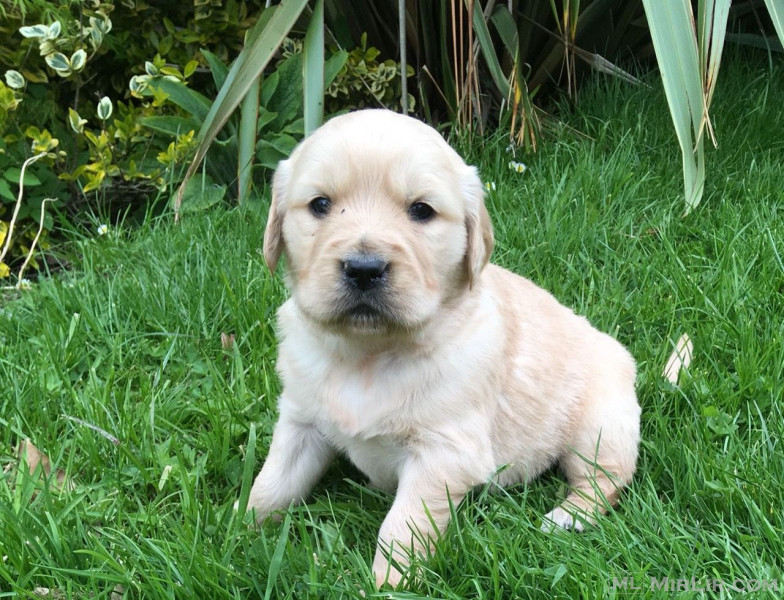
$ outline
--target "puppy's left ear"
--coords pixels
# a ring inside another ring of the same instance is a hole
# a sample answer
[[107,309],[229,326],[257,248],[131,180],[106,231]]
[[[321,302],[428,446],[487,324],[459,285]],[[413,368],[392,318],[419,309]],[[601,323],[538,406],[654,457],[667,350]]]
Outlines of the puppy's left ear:
[[489,260],[494,244],[494,237],[492,225],[489,214],[484,203],[484,191],[475,167],[468,167],[467,173],[463,176],[462,187],[466,205],[465,225],[467,233],[466,265],[469,285],[470,288],[476,283],[482,270]]
[[284,247],[283,230],[283,224],[285,213],[285,191],[287,187],[291,168],[288,159],[280,162],[273,177],[272,196],[267,222],[264,235],[263,248],[264,259],[270,271],[274,273]]

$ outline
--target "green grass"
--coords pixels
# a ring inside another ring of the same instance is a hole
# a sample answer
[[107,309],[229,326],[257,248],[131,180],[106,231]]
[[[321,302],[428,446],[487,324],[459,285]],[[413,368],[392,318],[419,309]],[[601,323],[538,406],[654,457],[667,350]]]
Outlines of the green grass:
[[[682,220],[681,160],[660,90],[628,87],[602,79],[584,89],[578,108],[565,109],[564,125],[535,157],[522,157],[530,169],[522,175],[510,171],[503,138],[476,144],[465,153],[498,188],[487,198],[498,236],[494,261],[533,279],[627,345],[638,360],[643,439],[637,477],[617,510],[582,535],[540,533],[541,517],[566,491],[557,473],[497,495],[479,489],[462,506],[412,590],[382,595],[395,598],[595,598],[612,596],[612,575],[642,573],[647,577],[714,579],[782,579],[784,470],[782,398],[784,394],[784,141],[784,70],[767,71],[763,63],[728,63],[718,84],[714,116],[721,147],[710,153],[706,197],[697,212]],[[0,476],[0,597],[32,597],[37,586],[57,590],[69,598],[111,598],[113,590],[128,598],[329,598],[373,596],[369,567],[377,530],[392,498],[363,487],[360,475],[344,460],[331,469],[306,506],[292,509],[282,524],[250,529],[232,511],[234,500],[246,493],[269,445],[279,384],[273,369],[276,352],[273,317],[285,294],[280,279],[266,271],[260,254],[264,214],[250,210],[216,210],[173,226],[168,216],[150,227],[79,240],[73,270],[3,300],[0,310],[0,458],[8,470]],[[75,482],[73,491],[59,494],[14,468],[13,447],[27,436]],[[695,344],[694,362],[678,388],[662,380],[661,372],[679,334],[688,332]],[[235,334],[233,349],[221,348],[221,332]],[[650,591],[627,597],[674,595]]]

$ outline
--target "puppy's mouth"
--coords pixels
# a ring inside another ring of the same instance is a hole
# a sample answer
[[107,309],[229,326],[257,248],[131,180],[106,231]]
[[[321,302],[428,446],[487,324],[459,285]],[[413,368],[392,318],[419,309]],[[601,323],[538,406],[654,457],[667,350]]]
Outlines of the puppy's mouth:
[[381,298],[385,294],[362,292],[363,293],[346,293],[334,307],[332,323],[336,326],[361,331],[374,332],[385,331],[397,325],[399,320],[396,316],[394,311],[387,301]]
[[379,309],[366,303],[360,303],[344,311],[343,314],[346,318],[358,319],[362,319],[366,318],[371,319],[377,318],[383,316]]
[[385,304],[379,301],[379,300],[373,296],[361,298],[346,298],[337,309],[335,313],[337,324],[347,325],[364,329],[375,329],[391,325],[396,321]]

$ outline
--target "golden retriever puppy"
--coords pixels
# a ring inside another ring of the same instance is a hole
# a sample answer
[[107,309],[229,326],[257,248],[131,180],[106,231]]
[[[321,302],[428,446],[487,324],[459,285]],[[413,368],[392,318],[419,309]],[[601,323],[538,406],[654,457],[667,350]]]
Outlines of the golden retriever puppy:
[[635,361],[620,343],[596,329],[530,281],[489,263],[494,238],[476,169],[465,164],[434,129],[414,119],[384,110],[363,110],[332,119],[303,142],[277,169],[264,241],[264,259],[273,272],[282,254],[286,260],[286,282],[292,296],[278,311],[280,346],[277,367],[283,382],[277,422],[266,461],[252,488],[249,505],[260,520],[305,498],[338,452],[345,454],[369,479],[371,485],[396,493],[394,501],[380,529],[373,569],[378,584],[400,582],[413,553],[427,553],[431,542],[448,523],[451,502],[456,505],[472,487],[491,481],[503,487],[526,481],[559,464],[571,487],[565,501],[544,517],[544,527],[581,529],[615,500],[634,473],[638,450],[640,409],[635,394]]

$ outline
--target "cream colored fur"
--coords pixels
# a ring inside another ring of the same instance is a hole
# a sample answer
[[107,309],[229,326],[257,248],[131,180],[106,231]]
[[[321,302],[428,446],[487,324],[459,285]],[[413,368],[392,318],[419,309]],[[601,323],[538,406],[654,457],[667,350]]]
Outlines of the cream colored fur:
[[[378,583],[398,584],[412,552],[427,553],[430,542],[448,523],[451,502],[456,506],[470,489],[492,480],[503,486],[527,481],[556,464],[563,469],[571,490],[564,502],[544,517],[544,527],[582,528],[617,499],[619,489],[631,481],[637,458],[640,410],[635,396],[635,361],[619,342],[597,330],[530,281],[487,262],[494,240],[476,169],[465,164],[435,130],[411,118],[380,110],[365,110],[334,118],[302,143],[278,168],[264,244],[265,259],[273,271],[283,253],[291,298],[278,310],[280,345],[278,368],[284,385],[279,401],[279,417],[266,461],[251,490],[250,503],[259,520],[306,497],[338,451],[348,456],[374,485],[395,493],[395,500],[381,526],[373,569]],[[373,292],[379,313],[368,318],[345,312],[357,298],[347,290],[344,262],[355,254],[382,256],[390,268],[382,288]],[[424,201],[436,211],[433,220],[420,223],[408,214],[410,204]],[[308,204],[321,195],[331,200],[329,215],[315,216]]]

